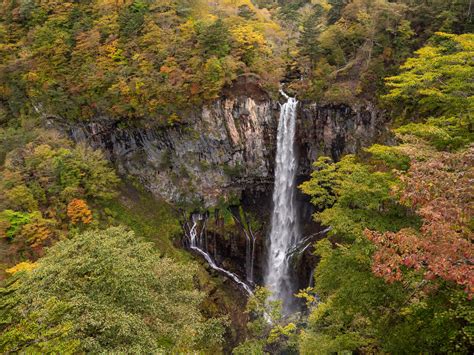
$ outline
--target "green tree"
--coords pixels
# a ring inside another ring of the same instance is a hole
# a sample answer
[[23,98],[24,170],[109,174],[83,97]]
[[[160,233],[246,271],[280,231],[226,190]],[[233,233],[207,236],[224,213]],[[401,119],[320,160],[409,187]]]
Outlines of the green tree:
[[250,19],[254,19],[256,17],[256,13],[246,4],[245,4],[238,6],[238,15],[248,20]]
[[203,52],[204,57],[210,57],[212,56],[223,57],[230,53],[230,34],[228,29],[224,22],[220,19],[211,24],[199,30],[198,39]]
[[[377,261],[372,258],[377,248],[363,232],[369,229],[386,232],[387,236],[404,228],[419,229],[420,223],[409,206],[403,206],[393,189],[402,185],[394,173],[382,172],[393,166],[407,168],[406,154],[414,149],[407,146],[383,148],[376,146],[368,150],[374,158],[363,165],[352,156],[347,156],[337,163],[331,163],[327,158],[320,159],[310,181],[303,184],[302,189],[311,196],[317,207],[325,209],[315,214],[315,219],[332,228],[328,237],[317,243],[316,252],[320,259],[315,271],[314,290],[308,320],[308,326],[303,328],[300,335],[299,348],[302,354],[323,354],[349,351],[398,353],[402,352],[413,353],[421,350],[430,352],[443,351],[465,351],[469,346],[469,330],[466,326],[472,317],[472,312],[466,312],[469,301],[465,294],[462,299],[462,288],[443,282],[429,286],[418,272],[408,272],[403,282],[387,282],[373,271]],[[418,185],[412,183],[410,188],[417,189]]]
[[233,350],[233,354],[261,354],[281,352],[292,353],[296,351],[296,334],[297,328],[293,320],[283,316],[281,309],[281,300],[271,300],[269,291],[262,287],[257,287],[254,294],[247,301],[246,311],[249,315],[251,319],[247,324],[247,328],[249,332],[247,339]]
[[423,139],[440,150],[457,149],[466,145],[473,141],[474,109],[474,84],[470,80],[465,79],[474,76],[474,36],[470,34],[457,35],[438,32],[431,40],[429,44],[417,51],[416,56],[407,60],[405,64],[401,66],[402,71],[399,75],[386,78],[386,83],[390,91],[384,98],[400,113],[399,122],[402,123],[411,122],[398,128],[394,131],[402,137],[413,136]]
[[472,98],[474,94],[474,82],[465,79],[474,77],[474,34],[468,34],[456,35],[439,32],[431,39],[431,43],[415,52],[416,56],[407,60],[401,67],[402,73],[396,76],[392,76],[385,79],[390,92],[384,97],[388,100],[396,100],[424,115],[435,114],[439,116],[457,116],[465,120],[474,116],[474,102]]
[[142,0],[134,0],[129,6],[124,9],[119,18],[120,33],[124,38],[128,38],[136,34],[142,27],[144,23],[144,17],[148,10],[148,6],[146,2]]
[[394,230],[415,224],[417,219],[405,208],[398,202],[396,197],[391,192],[392,187],[398,182],[393,174],[385,172],[372,171],[370,165],[358,162],[356,157],[348,154],[336,163],[331,163],[330,159],[325,157],[320,158],[315,164],[315,170],[311,175],[311,179],[303,183],[300,187],[303,192],[311,196],[313,204],[322,211],[315,213],[315,219],[332,228],[331,234],[351,240],[362,235],[365,228],[372,228],[378,230]]
[[312,61],[316,60],[321,53],[321,49],[319,41],[319,36],[323,30],[325,25],[326,18],[325,17],[326,9],[322,5],[318,4],[314,6],[314,7],[311,13],[307,17],[303,19],[302,23],[302,27],[301,34],[299,40],[298,46],[300,47],[301,54],[308,56]]
[[222,340],[222,324],[216,319],[205,321],[198,308],[205,296],[193,287],[194,267],[165,258],[160,258],[151,245],[143,242],[132,233],[119,226],[101,231],[89,231],[58,243],[49,249],[47,255],[38,261],[32,271],[20,271],[6,281],[6,286],[2,288],[0,348],[2,352],[16,351],[28,352],[80,351],[97,353],[108,352],[118,352],[133,353],[173,351],[184,352],[195,350],[214,349]]

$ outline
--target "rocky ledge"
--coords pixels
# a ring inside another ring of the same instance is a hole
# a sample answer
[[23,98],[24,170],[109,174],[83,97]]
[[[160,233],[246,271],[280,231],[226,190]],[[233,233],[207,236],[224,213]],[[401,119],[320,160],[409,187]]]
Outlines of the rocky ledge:
[[[78,142],[85,142],[95,148],[101,148],[110,160],[114,162],[119,172],[135,178],[154,194],[173,202],[198,202],[205,205],[214,205],[222,199],[240,196],[242,191],[250,187],[254,190],[266,190],[272,186],[274,161],[276,146],[276,133],[279,116],[279,103],[271,98],[253,77],[242,77],[231,87],[225,89],[218,100],[188,115],[178,124],[168,127],[126,127],[118,120],[100,117],[92,121],[77,123],[53,122]],[[307,176],[310,172],[312,163],[318,156],[328,155],[337,160],[345,153],[354,153],[362,147],[369,145],[384,133],[386,124],[383,113],[372,106],[352,108],[347,106],[320,106],[314,103],[302,102],[299,107],[296,138],[299,157],[299,176]]]

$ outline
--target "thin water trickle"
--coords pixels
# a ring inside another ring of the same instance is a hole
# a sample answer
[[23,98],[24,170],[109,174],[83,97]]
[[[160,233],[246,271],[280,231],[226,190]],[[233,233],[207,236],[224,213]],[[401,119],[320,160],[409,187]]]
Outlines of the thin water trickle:
[[198,225],[199,221],[203,220],[203,216],[199,214],[192,214],[192,220],[193,224],[189,230],[189,235],[190,248],[195,251],[202,255],[207,262],[211,268],[224,274],[229,277],[246,291],[250,295],[254,295],[251,287],[244,282],[235,274],[218,266],[214,261],[210,255],[202,247],[202,236],[198,234]]

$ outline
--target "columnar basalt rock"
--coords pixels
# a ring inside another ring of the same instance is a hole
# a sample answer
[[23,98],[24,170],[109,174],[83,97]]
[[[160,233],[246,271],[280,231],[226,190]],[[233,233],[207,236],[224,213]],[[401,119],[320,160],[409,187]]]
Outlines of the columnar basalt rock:
[[387,134],[387,123],[383,112],[371,104],[360,105],[355,107],[351,107],[344,105],[320,105],[305,102],[301,104],[297,119],[296,140],[299,147],[300,156],[299,175],[308,175],[311,171],[312,163],[320,156],[328,156],[337,161],[343,154],[355,153],[362,148],[370,145]]
[[[137,178],[151,192],[173,202],[198,200],[207,205],[214,205],[222,196],[239,195],[244,186],[268,186],[273,176],[273,159],[275,146],[278,105],[273,101],[255,84],[249,83],[238,91],[229,90],[222,98],[196,112],[183,117],[182,122],[172,127],[125,127],[119,121],[106,118],[99,118],[91,122],[62,125],[75,141],[84,141],[96,148],[102,148],[121,173]],[[259,91],[257,98],[245,96],[247,92]]]
[[[171,127],[156,127],[152,125],[131,127],[125,127],[120,121],[102,117],[93,121],[70,124],[54,121],[55,126],[59,125],[76,141],[85,142],[95,148],[102,148],[110,160],[115,163],[120,173],[134,177],[154,194],[172,202],[185,201],[198,201],[208,206],[215,204],[224,196],[239,196],[244,189],[271,190],[274,176],[274,160],[276,149],[276,135],[280,105],[252,83],[238,85],[238,90],[227,90],[223,97],[195,112],[183,117],[181,122]],[[299,162],[298,176],[309,176],[312,162],[322,155],[328,155],[337,160],[342,154],[353,153],[372,143],[385,132],[384,115],[372,106],[353,108],[346,106],[319,105],[304,102],[299,105],[296,127],[296,142]],[[258,89],[257,99],[246,95],[255,94]]]

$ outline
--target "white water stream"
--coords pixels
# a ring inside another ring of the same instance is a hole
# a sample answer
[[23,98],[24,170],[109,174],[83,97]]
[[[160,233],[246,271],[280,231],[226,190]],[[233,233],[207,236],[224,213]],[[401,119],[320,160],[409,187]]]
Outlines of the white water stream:
[[268,259],[265,278],[265,285],[272,293],[272,298],[282,300],[284,311],[291,310],[294,290],[288,256],[289,251],[298,243],[299,233],[295,196],[296,192],[296,177],[297,163],[294,144],[297,107],[298,101],[281,91],[281,94],[288,100],[281,107],[277,138],[277,152],[275,162],[275,179],[273,197],[273,211],[272,215]]
[[218,266],[211,257],[208,252],[203,249],[202,237],[202,233],[198,235],[198,225],[199,221],[203,220],[202,216],[198,214],[192,214],[192,220],[193,224],[189,230],[189,234],[190,248],[203,256],[211,268],[224,274],[230,278],[245,290],[249,295],[254,295],[251,287],[244,282],[235,274]]

